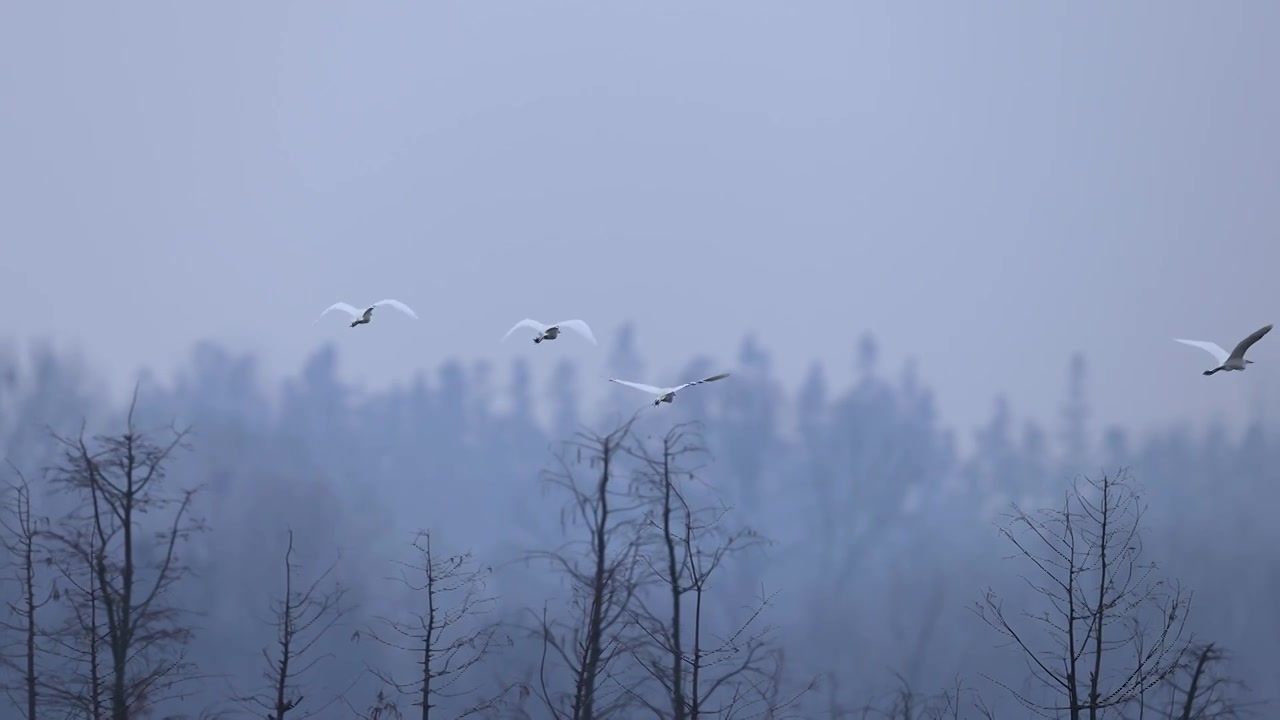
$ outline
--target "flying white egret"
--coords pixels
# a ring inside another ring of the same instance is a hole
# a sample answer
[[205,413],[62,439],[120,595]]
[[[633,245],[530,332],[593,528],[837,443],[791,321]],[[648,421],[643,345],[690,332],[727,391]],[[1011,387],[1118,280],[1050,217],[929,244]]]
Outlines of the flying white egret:
[[1207,376],[1223,370],[1229,371],[1236,370],[1242,371],[1246,369],[1246,365],[1254,362],[1244,358],[1246,351],[1272,329],[1273,325],[1269,324],[1250,335],[1239,343],[1230,354],[1213,342],[1182,339],[1174,338],[1177,342],[1201,348],[1213,355],[1219,366],[1202,373]]
[[527,318],[520,321],[510,329],[502,339],[504,341],[516,330],[522,327],[526,327],[538,332],[533,339],[534,344],[540,343],[544,340],[556,340],[563,328],[570,328],[582,335],[593,344],[598,344],[588,325],[580,319],[565,320],[551,325],[546,325],[534,319]]
[[727,377],[731,374],[726,372],[673,387],[661,388],[645,384],[610,378],[609,382],[614,382],[656,395],[653,405],[658,406],[661,402],[672,403],[677,392],[687,387],[704,383],[716,381]]
[[375,303],[362,311],[345,302],[338,302],[326,309],[316,321],[317,323],[328,313],[333,310],[340,310],[351,316],[352,320],[349,326],[353,328],[359,325],[370,323],[375,308],[384,305],[392,306],[411,317],[418,320],[416,313],[407,305],[397,300],[391,299],[386,299]]

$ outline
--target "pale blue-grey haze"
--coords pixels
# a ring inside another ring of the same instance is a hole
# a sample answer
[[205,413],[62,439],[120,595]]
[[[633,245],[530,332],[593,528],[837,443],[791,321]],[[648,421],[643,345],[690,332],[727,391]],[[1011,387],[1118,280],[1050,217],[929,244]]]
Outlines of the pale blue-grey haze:
[[[1025,412],[1048,419],[1055,413],[1070,352],[1087,354],[1097,420],[1136,423],[1247,413],[1250,395],[1275,392],[1280,346],[1272,337],[1256,346],[1250,373],[1200,377],[1206,359],[1171,336],[1233,341],[1276,317],[1274,266],[1280,255],[1280,85],[1276,3],[882,3],[814,2],[559,3],[5,3],[0,9],[0,294],[7,335],[81,348],[119,393],[144,363],[165,372],[204,337],[259,351],[273,374],[294,373],[308,352],[331,339],[342,344],[342,373],[379,388],[452,357],[506,359],[534,348],[497,339],[520,317],[584,317],[602,340],[598,351],[566,341],[538,351],[582,358],[603,384],[606,352],[621,322],[635,321],[652,382],[661,383],[692,353],[729,360],[747,331],[773,352],[779,378],[794,389],[812,360],[824,362],[837,386],[849,381],[856,336],[873,331],[890,366],[911,355],[936,388],[942,418],[966,428],[988,415],[996,393],[1009,393]],[[334,300],[365,304],[389,295],[411,303],[424,317],[417,325],[397,316],[356,330],[311,320]]]
[[[777,624],[788,689],[824,676],[803,716],[836,720],[894,687],[893,670],[922,693],[942,689],[959,673],[1007,718],[1026,717],[988,674],[1050,703],[1055,690],[1030,684],[1022,657],[968,611],[994,586],[1013,612],[1045,610],[990,522],[1012,500],[1032,509],[1055,505],[1076,472],[1128,466],[1147,490],[1144,557],[1197,593],[1187,631],[1234,654],[1222,671],[1276,700],[1280,586],[1276,422],[1243,423],[1280,402],[1280,335],[1254,346],[1249,371],[1202,376],[1212,359],[1173,337],[1233,343],[1278,316],[1273,268],[1280,220],[1280,5],[1269,3],[535,2],[0,2],[0,413],[0,480],[33,477],[36,511],[61,533],[82,532],[73,495],[57,494],[51,478],[85,478],[75,459],[60,458],[45,430],[74,433],[81,421],[119,433],[127,389],[144,365],[162,376],[139,394],[144,425],[193,423],[193,448],[172,460],[172,487],[202,486],[192,508],[211,528],[180,546],[192,570],[162,600],[199,616],[188,657],[209,677],[179,699],[149,698],[157,711],[210,707],[259,688],[259,649],[275,646],[268,611],[281,592],[285,529],[296,531],[305,576],[332,558],[360,608],[319,646],[334,659],[297,683],[317,717],[340,717],[320,697],[330,690],[363,709],[385,688],[365,667],[413,668],[413,658],[347,634],[420,601],[385,582],[413,530],[429,526],[443,549],[469,549],[497,569],[491,585],[505,633],[549,605],[552,620],[574,617],[556,573],[518,559],[579,537],[556,523],[568,498],[537,480],[575,429],[609,430],[598,411],[643,408],[649,397],[604,382],[609,375],[664,386],[732,370],[732,379],[684,390],[675,404],[645,409],[636,442],[651,442],[676,420],[703,420],[713,457],[690,492],[734,506],[725,527],[751,527],[778,544],[735,561],[711,585],[708,633],[732,631],[760,588],[779,592],[761,621]],[[69,590],[43,614],[37,668],[46,709],[85,702],[79,664],[52,641],[86,636],[68,618],[83,599]],[[0,531],[0,688],[13,690],[22,556]],[[476,683],[532,682],[542,642],[522,635],[477,670]],[[571,334],[540,346],[506,330],[520,318],[587,320],[600,347]],[[110,385],[117,403],[96,402],[63,354],[8,353],[10,340],[80,350],[91,374]],[[320,311],[339,299],[361,307],[389,296],[410,304],[420,321],[385,310],[359,329]],[[1070,357],[1085,354],[1088,385],[1064,403]],[[864,332],[883,353],[875,374],[854,371]],[[1128,647],[1106,653],[1109,678],[1124,677]],[[638,355],[616,347],[632,322]],[[1163,684],[1147,710],[1176,703]],[[627,659],[612,679],[646,676]],[[43,563],[38,585],[62,581]],[[573,688],[559,666],[550,687]],[[143,655],[118,666],[136,675]],[[161,553],[145,532],[144,556]]]

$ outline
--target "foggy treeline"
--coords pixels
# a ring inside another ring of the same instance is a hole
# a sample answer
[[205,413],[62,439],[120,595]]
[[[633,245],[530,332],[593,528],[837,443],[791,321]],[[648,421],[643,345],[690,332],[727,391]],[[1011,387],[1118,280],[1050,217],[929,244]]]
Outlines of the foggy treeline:
[[[936,419],[927,379],[877,363],[874,339],[862,338],[853,354],[851,390],[834,394],[816,369],[794,397],[780,391],[766,351],[745,339],[730,380],[657,409],[624,387],[599,409],[580,405],[575,365],[558,359],[549,387],[533,386],[529,358],[508,368],[451,363],[400,387],[372,394],[337,380],[338,351],[321,348],[280,388],[269,387],[256,377],[254,360],[203,343],[171,383],[143,377],[131,404],[106,404],[88,364],[48,350],[0,356],[0,441],[4,455],[2,676],[6,717],[75,718],[573,718],[1211,718],[1268,713],[1269,688],[1280,687],[1280,529],[1272,518],[1280,499],[1280,436],[1256,422],[1240,434],[1171,425],[1151,434],[1094,425],[1084,360],[1064,358],[1061,416],[1049,426],[1014,419],[1015,407],[998,400],[969,454]],[[630,330],[611,348],[610,369],[620,377],[647,377]],[[702,377],[723,367],[698,357],[676,377]]]

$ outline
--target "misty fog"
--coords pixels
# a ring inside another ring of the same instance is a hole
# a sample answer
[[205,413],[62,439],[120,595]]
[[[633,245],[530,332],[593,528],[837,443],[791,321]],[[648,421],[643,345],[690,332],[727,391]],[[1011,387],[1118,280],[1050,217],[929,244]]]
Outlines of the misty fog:
[[[1262,339],[1247,371],[1201,376],[1209,356],[1173,338],[1231,341],[1273,320],[1280,220],[1280,3],[859,3],[846,1],[363,3],[227,0],[218,3],[0,4],[0,408],[0,718],[494,718],[1133,719],[1280,717],[1280,555],[1276,525],[1280,338]],[[548,344],[501,333],[522,317],[585,319],[600,345],[569,334]],[[361,306],[390,296],[410,304],[420,319],[383,311],[367,326],[316,316],[337,300]],[[608,378],[669,385],[726,372],[665,405]]]
[[[427,530],[436,560],[469,552],[468,570],[486,570],[458,633],[485,632],[487,651],[435,701],[438,717],[453,717],[478,704],[489,717],[572,717],[574,676],[559,656],[543,657],[543,623],[570,628],[586,606],[551,553],[584,573],[592,568],[591,533],[579,520],[567,478],[589,499],[600,478],[600,443],[636,414],[611,464],[616,533],[609,557],[637,578],[613,627],[593,717],[674,717],[660,676],[645,669],[662,645],[644,630],[647,613],[664,618],[663,563],[651,469],[673,427],[673,477],[699,527],[701,552],[736,539],[705,584],[703,647],[722,651],[703,673],[730,677],[699,712],[712,717],[856,717],[868,705],[890,711],[901,687],[917,695],[917,718],[959,681],[960,717],[979,717],[976,701],[997,717],[1031,717],[1017,699],[1055,707],[1054,691],[1034,681],[1023,654],[976,612],[991,590],[1032,649],[1052,655],[1056,647],[1029,616],[1053,612],[1035,568],[1000,532],[1014,506],[1029,513],[1062,508],[1073,482],[1084,498],[1096,497],[1085,480],[1109,477],[1136,491],[1143,514],[1122,547],[1141,549],[1133,584],[1148,601],[1117,609],[1108,644],[1140,620],[1147,649],[1160,641],[1161,613],[1189,598],[1156,661],[1169,667],[1107,716],[1134,717],[1175,707],[1198,652],[1212,642],[1223,658],[1208,664],[1222,701],[1246,709],[1280,681],[1273,600],[1280,585],[1271,508],[1279,497],[1267,468],[1280,446],[1275,430],[1256,423],[1242,434],[1191,430],[1175,421],[1148,435],[1091,422],[1091,396],[1099,391],[1083,357],[1063,359],[1059,420],[1045,425],[1019,417],[1014,403],[996,398],[969,454],[957,453],[955,432],[937,421],[928,377],[880,362],[874,337],[853,338],[847,393],[827,390],[833,379],[815,367],[797,395],[780,392],[767,347],[747,337],[735,358],[693,357],[675,375],[696,378],[718,369],[733,371],[728,380],[687,390],[672,404],[654,408],[627,387],[594,406],[576,400],[583,383],[566,347],[555,360],[554,383],[530,382],[531,356],[502,367],[448,363],[386,392],[370,392],[337,379],[342,356],[333,344],[320,349],[280,387],[262,382],[253,359],[203,342],[170,384],[140,377],[132,425],[161,448],[185,427],[191,432],[165,461],[164,497],[195,489],[185,520],[201,528],[179,539],[175,555],[189,570],[164,589],[159,601],[182,612],[166,621],[191,632],[145,656],[152,664],[185,660],[132,717],[264,716],[248,697],[275,699],[264,671],[278,649],[273,610],[285,592],[284,553],[292,535],[295,593],[315,582],[318,596],[343,587],[339,614],[312,627],[326,628],[296,667],[286,698],[303,697],[288,717],[371,717],[380,695],[409,717],[420,711],[385,678],[412,685],[418,654],[379,620],[411,619],[426,601],[396,578],[414,579],[416,533]],[[39,349],[4,355],[3,446],[6,457],[31,483],[31,512],[62,534],[83,527],[84,497],[63,486],[77,472],[82,420],[87,454],[106,448],[93,437],[125,434],[129,407],[106,401],[84,358]],[[39,612],[38,677],[64,691],[38,693],[51,708],[84,707],[84,657],[59,648],[84,644],[61,630],[84,600],[70,584],[64,561],[35,563],[37,600],[59,591]],[[152,578],[176,504],[137,516],[140,578]],[[638,328],[630,328],[602,347],[620,376],[651,376]],[[1121,691],[1140,646],[1121,642],[1105,651],[1104,678]],[[5,637],[10,681],[21,676],[21,621],[11,609]],[[10,552],[5,597],[21,608],[21,558]],[[37,539],[37,559],[66,555],[51,541]],[[751,654],[750,673],[728,673]],[[462,593],[439,602],[460,606]]]

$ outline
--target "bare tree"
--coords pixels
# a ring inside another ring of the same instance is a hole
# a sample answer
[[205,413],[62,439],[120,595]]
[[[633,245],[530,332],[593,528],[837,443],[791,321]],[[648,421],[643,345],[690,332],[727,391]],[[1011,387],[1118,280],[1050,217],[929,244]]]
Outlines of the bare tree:
[[628,447],[628,453],[641,462],[637,486],[638,494],[650,506],[646,516],[649,533],[641,560],[663,591],[663,599],[651,601],[639,594],[629,615],[648,641],[633,648],[636,658],[662,688],[668,704],[664,708],[637,696],[657,717],[694,720],[710,712],[727,719],[750,714],[769,715],[796,701],[799,697],[781,698],[780,655],[769,639],[770,627],[755,628],[770,599],[762,597],[743,622],[730,626],[727,636],[713,637],[706,604],[712,576],[731,555],[766,542],[748,528],[726,529],[727,507],[693,509],[681,484],[696,482],[697,467],[686,466],[687,460],[706,452],[697,436],[683,423],[667,431],[656,454],[643,447]]
[[[550,615],[544,606],[533,634],[543,643],[536,694],[555,719],[589,720],[616,716],[633,701],[631,688],[615,664],[630,648],[629,611],[641,580],[637,560],[641,540],[636,503],[616,487],[619,463],[635,417],[606,435],[581,433],[557,456],[560,470],[543,475],[553,487],[563,490],[571,497],[560,518],[566,534],[571,526],[580,526],[586,538],[567,542],[558,549],[531,553],[529,558],[547,561],[568,579],[571,589],[571,619],[564,621]],[[554,692],[548,682],[549,660],[561,664],[571,676],[571,692]],[[590,485],[580,484],[574,468],[584,464],[595,474]],[[568,451],[575,451],[576,461],[570,463]]]
[[[372,673],[400,694],[413,696],[422,720],[429,720],[437,699],[452,699],[476,692],[474,688],[464,690],[454,687],[499,643],[511,646],[511,638],[499,634],[497,623],[474,623],[475,618],[490,611],[496,599],[484,594],[485,582],[491,571],[488,567],[477,568],[470,553],[439,558],[433,555],[430,532],[418,531],[412,545],[419,559],[415,562],[398,562],[402,571],[396,580],[421,596],[422,608],[401,618],[378,617],[383,632],[371,628],[370,635],[382,645],[417,656],[418,675],[410,680],[397,679],[394,673],[376,669]],[[495,695],[471,703],[455,717],[465,717],[493,708],[513,686],[509,686]]]
[[[54,486],[83,500],[49,535],[57,542],[67,571],[74,565],[88,566],[88,576],[77,582],[80,592],[68,593],[73,613],[88,630],[82,637],[88,646],[84,653],[91,659],[91,695],[99,692],[99,681],[106,686],[103,692],[112,720],[124,720],[141,715],[147,708],[184,692],[184,686],[195,679],[195,666],[186,660],[186,651],[194,632],[183,620],[185,612],[167,601],[174,587],[189,571],[178,556],[178,545],[204,526],[189,513],[195,489],[167,492],[166,465],[177,448],[183,447],[187,432],[175,430],[168,444],[157,444],[135,428],[136,389],[123,433],[86,440],[84,430],[74,439],[54,435],[63,448],[63,463],[51,473]],[[105,639],[105,657],[98,654],[99,638]],[[154,515],[165,513],[169,516],[154,522]]]
[[40,526],[48,527],[47,519],[36,517],[32,511],[29,483],[15,466],[16,480],[9,488],[9,502],[5,504],[6,516],[0,516],[0,529],[5,533],[0,542],[14,560],[15,575],[13,579],[19,587],[19,601],[7,603],[11,619],[0,623],[0,629],[16,634],[20,638],[15,644],[21,648],[17,661],[9,651],[10,643],[5,643],[6,652],[0,655],[0,667],[12,667],[21,674],[21,697],[15,696],[15,688],[5,683],[4,690],[26,719],[35,720],[39,704],[39,684],[37,670],[37,641],[41,633],[37,612],[56,598],[56,586],[45,587],[37,577],[37,564],[46,556],[38,539],[41,532]]
[[[1010,523],[1000,532],[1035,569],[1027,584],[1045,600],[1046,608],[1022,613],[1026,626],[1008,617],[1001,599],[989,588],[983,601],[974,605],[975,612],[1023,653],[1034,682],[1045,688],[1050,699],[1039,700],[996,680],[1029,710],[1047,718],[1066,712],[1072,720],[1087,716],[1095,720],[1101,712],[1130,704],[1178,670],[1190,642],[1181,640],[1191,599],[1178,588],[1152,578],[1156,565],[1143,562],[1140,526],[1144,506],[1125,475],[1088,479],[1086,489],[1074,484],[1060,510],[1044,510],[1033,517],[1015,508]],[[1050,639],[1048,648],[1041,647],[1032,636],[1035,627]]]
[[[993,720],[994,715],[976,692],[968,688],[958,676],[951,687],[933,696],[919,694],[914,691],[904,676],[894,673],[899,683],[898,687],[886,701],[864,705],[856,710],[849,710],[834,704],[828,716],[833,720],[855,717],[865,720],[875,719],[884,720],[961,720],[965,718],[981,718],[985,720]],[[971,714],[961,715],[968,697]]]
[[261,651],[265,668],[262,674],[268,686],[263,692],[236,698],[242,705],[265,710],[267,720],[284,720],[288,717],[300,720],[320,713],[342,698],[342,693],[337,693],[319,705],[304,710],[298,709],[305,697],[299,689],[301,678],[321,661],[333,656],[315,652],[316,646],[350,609],[345,603],[345,590],[338,582],[327,588],[321,588],[336,566],[331,564],[311,583],[301,590],[295,589],[295,574],[293,533],[290,528],[284,560],[284,593],[273,603],[272,622],[276,632],[275,651],[265,647]]
[[358,710],[352,706],[350,702],[345,702],[359,720],[403,720],[403,715],[398,706],[391,697],[389,697],[383,689],[379,689],[373,704],[365,711]]
[[105,679],[103,647],[107,640],[101,609],[100,595],[94,569],[97,555],[97,536],[93,531],[81,528],[65,531],[56,552],[51,553],[51,560],[66,588],[60,595],[67,611],[60,625],[47,634],[49,654],[66,661],[51,678],[41,678],[40,685],[50,700],[49,704],[73,717],[80,716],[100,720],[109,714],[109,704],[104,692]]
[[1223,670],[1228,655],[1214,643],[1194,645],[1175,672],[1170,674],[1160,686],[1140,697],[1138,703],[1138,716],[1142,717],[1148,709],[1152,709],[1152,716],[1164,720],[1231,720],[1247,717],[1259,703],[1246,701],[1243,697],[1249,690],[1243,683],[1228,676]]

